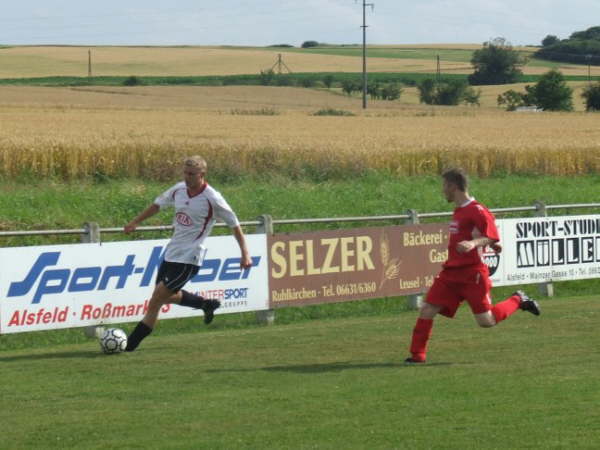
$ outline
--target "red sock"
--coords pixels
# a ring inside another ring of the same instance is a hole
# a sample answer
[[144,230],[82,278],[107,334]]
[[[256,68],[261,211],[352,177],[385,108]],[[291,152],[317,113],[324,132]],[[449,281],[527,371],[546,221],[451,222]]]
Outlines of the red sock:
[[517,295],[513,295],[505,300],[493,306],[491,311],[494,316],[497,324],[498,323],[504,320],[514,313],[519,307],[520,303],[520,297]]
[[413,359],[417,361],[426,361],[427,344],[431,334],[433,323],[433,319],[426,319],[418,318],[415,326],[413,330],[412,339],[410,350]]

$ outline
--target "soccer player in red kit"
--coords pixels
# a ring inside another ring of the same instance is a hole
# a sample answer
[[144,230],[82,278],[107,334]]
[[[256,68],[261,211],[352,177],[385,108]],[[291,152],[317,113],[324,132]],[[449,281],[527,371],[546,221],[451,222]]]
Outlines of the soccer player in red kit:
[[410,349],[411,356],[404,361],[409,364],[426,362],[427,345],[432,331],[434,317],[439,313],[452,319],[463,300],[467,301],[478,324],[482,327],[493,327],[519,309],[527,311],[535,315],[540,315],[539,304],[521,291],[517,291],[510,297],[492,306],[490,295],[491,283],[488,269],[482,258],[483,249],[489,245],[495,252],[501,252],[499,237],[493,214],[485,207],[469,195],[467,188],[468,181],[463,169],[451,169],[443,173],[443,194],[449,202],[456,204],[449,230],[448,260],[443,264],[443,269],[436,277],[420,309],[418,318],[413,331]]

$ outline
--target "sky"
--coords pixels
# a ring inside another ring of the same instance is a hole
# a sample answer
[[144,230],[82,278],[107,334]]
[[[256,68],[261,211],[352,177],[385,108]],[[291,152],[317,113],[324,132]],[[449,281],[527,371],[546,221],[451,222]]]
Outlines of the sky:
[[[5,2],[0,10],[0,45],[25,45],[48,44],[75,45],[238,45],[261,46],[280,44],[300,45],[307,40],[333,44],[362,43],[363,0],[218,0],[213,2],[193,0],[104,0],[100,3],[81,0],[21,0]],[[539,45],[544,37],[550,34],[566,39],[573,32],[600,25],[600,0],[366,0],[374,6],[367,8],[367,42],[374,44],[482,43],[496,37],[504,37],[514,45]]]

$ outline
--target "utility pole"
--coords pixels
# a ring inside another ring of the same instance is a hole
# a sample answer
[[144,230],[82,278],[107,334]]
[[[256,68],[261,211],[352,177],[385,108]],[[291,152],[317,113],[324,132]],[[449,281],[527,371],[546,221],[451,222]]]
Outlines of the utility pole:
[[291,74],[292,72],[289,68],[284,62],[281,54],[278,54],[278,58],[276,62],[271,68],[272,71],[276,66],[277,68],[277,72],[278,74],[282,74],[282,68],[284,67],[287,71],[287,72]]
[[363,109],[367,109],[367,75],[366,52],[366,28],[368,27],[366,23],[366,10],[367,6],[371,6],[373,12],[374,10],[374,3],[366,3],[366,0],[363,0],[363,24],[361,28],[363,29],[363,72],[362,76],[363,80],[363,97],[362,101],[363,105]]
[[437,57],[437,61],[436,76],[436,80],[439,84],[440,81],[441,75],[440,61],[440,57],[438,53]]
[[88,77],[92,78],[92,70],[91,53],[91,49],[89,49],[88,52]]

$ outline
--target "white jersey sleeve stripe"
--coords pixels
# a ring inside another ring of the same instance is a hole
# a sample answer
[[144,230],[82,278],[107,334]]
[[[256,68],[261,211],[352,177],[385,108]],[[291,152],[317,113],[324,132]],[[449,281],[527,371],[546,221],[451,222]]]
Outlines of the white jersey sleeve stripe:
[[208,209],[208,213],[204,221],[203,226],[199,234],[196,238],[196,240],[201,238],[205,232],[207,228],[208,225],[212,219],[213,215],[213,208],[211,203],[207,198]]

